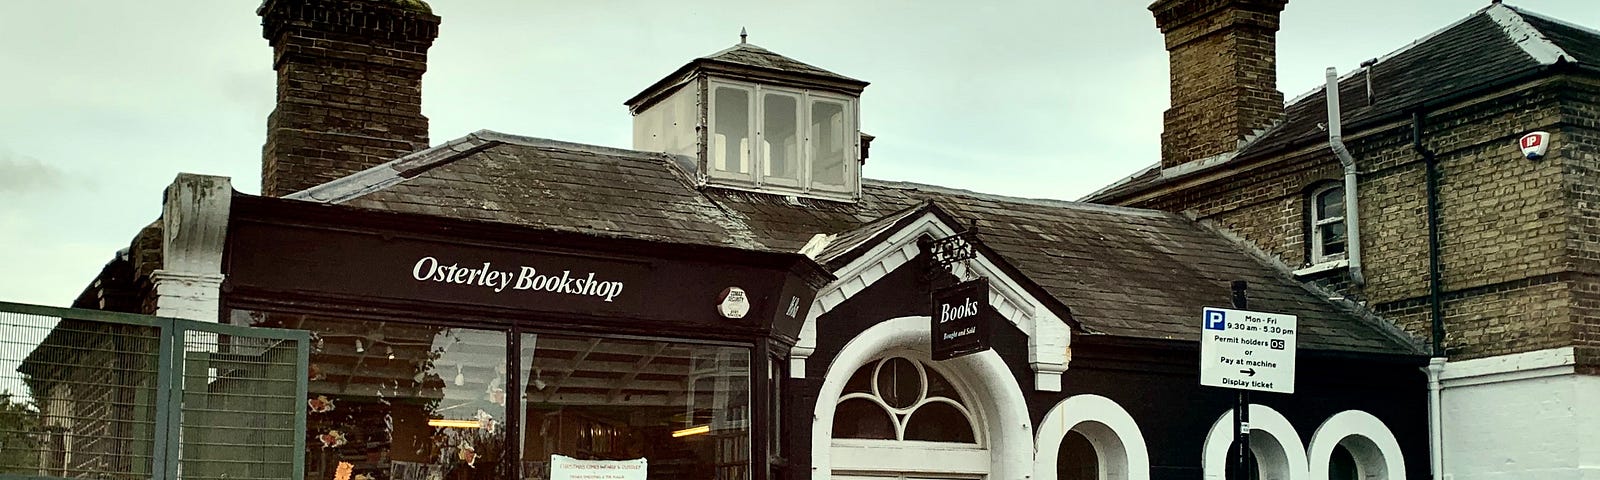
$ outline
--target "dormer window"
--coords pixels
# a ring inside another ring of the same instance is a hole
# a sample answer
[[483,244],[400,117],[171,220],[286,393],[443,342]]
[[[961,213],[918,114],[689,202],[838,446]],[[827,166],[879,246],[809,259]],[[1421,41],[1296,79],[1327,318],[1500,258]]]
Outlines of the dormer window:
[[853,99],[823,92],[772,86],[713,80],[710,84],[711,98],[709,112],[710,133],[707,140],[708,176],[715,180],[732,180],[751,187],[776,187],[773,192],[793,191],[852,195],[855,188],[858,149]]
[[692,61],[626,102],[634,116],[634,149],[673,154],[706,187],[808,197],[847,202],[859,198],[863,139],[858,127],[858,100],[867,83],[811,66],[742,41],[734,47]]

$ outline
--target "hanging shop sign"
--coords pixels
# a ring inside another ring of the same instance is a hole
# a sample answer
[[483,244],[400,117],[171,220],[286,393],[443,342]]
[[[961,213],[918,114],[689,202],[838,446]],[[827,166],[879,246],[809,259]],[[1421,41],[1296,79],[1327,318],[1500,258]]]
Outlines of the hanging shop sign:
[[932,348],[932,359],[945,360],[983,351],[990,348],[990,341],[993,310],[988,302],[989,287],[987,279],[979,278],[936,290],[931,294]]
[[1284,393],[1294,393],[1297,329],[1297,317],[1290,315],[1207,307],[1203,310],[1200,371],[1201,385],[1238,389]]

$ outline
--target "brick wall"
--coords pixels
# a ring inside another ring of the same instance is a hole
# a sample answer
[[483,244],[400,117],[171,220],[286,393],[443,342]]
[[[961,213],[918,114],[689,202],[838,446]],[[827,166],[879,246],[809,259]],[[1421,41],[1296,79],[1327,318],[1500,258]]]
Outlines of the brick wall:
[[440,19],[430,13],[424,3],[377,0],[268,0],[260,9],[265,37],[274,49],[274,68],[277,73],[277,107],[268,119],[268,136],[263,150],[262,195],[281,196],[345,176],[428,146],[428,122],[421,112],[421,80],[426,68],[426,53],[436,35]]
[[1283,94],[1276,89],[1275,36],[1286,0],[1165,0],[1150,7],[1164,36],[1169,54],[1172,107],[1165,112],[1162,138],[1163,166],[1171,166],[1233,151],[1242,139],[1268,126],[1283,116]]
[[[1443,298],[1447,352],[1454,360],[1577,345],[1582,364],[1595,365],[1600,358],[1600,128],[1594,127],[1600,111],[1600,83],[1557,76],[1429,111],[1424,139],[1438,161]],[[1309,280],[1338,288],[1420,339],[1430,336],[1425,162],[1412,147],[1410,118],[1398,117],[1385,124],[1347,131],[1346,141],[1358,163],[1365,287],[1351,290],[1343,269]],[[1171,183],[1133,206],[1185,212],[1211,222],[1253,243],[1290,266],[1307,266],[1308,192],[1322,184],[1341,181],[1341,169],[1333,155],[1321,146],[1198,174],[1212,177],[1205,181]],[[1541,161],[1525,160],[1516,145],[1517,136],[1536,129],[1552,132],[1553,151]]]
[[1565,84],[1560,113],[1561,127],[1550,131],[1552,150],[1549,155],[1559,160],[1564,170],[1565,197],[1570,209],[1571,220],[1567,223],[1568,243],[1570,250],[1569,265],[1575,273],[1570,293],[1573,306],[1572,336],[1578,363],[1600,374],[1600,79],[1574,78]]

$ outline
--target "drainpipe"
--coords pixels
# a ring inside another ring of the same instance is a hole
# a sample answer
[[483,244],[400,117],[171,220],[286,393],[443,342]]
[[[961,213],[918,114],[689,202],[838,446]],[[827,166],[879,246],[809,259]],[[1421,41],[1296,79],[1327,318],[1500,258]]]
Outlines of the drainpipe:
[[1428,227],[1429,278],[1429,298],[1431,329],[1431,352],[1434,357],[1445,358],[1445,353],[1443,345],[1445,338],[1442,307],[1442,270],[1439,225],[1440,221],[1438,183],[1439,172],[1435,153],[1423,144],[1425,114],[1420,110],[1413,112],[1413,149],[1423,158],[1425,165],[1425,191]]
[[1429,283],[1429,298],[1431,329],[1430,336],[1432,357],[1428,366],[1424,369],[1428,379],[1429,439],[1430,467],[1435,480],[1443,477],[1443,452],[1442,399],[1440,377],[1446,361],[1445,351],[1443,345],[1445,335],[1442,307],[1442,268],[1440,248],[1439,223],[1438,167],[1435,153],[1425,146],[1423,138],[1426,115],[1421,108],[1413,112],[1413,149],[1423,158],[1425,165],[1425,192],[1428,223]]
[[1352,284],[1358,287],[1364,285],[1365,281],[1362,269],[1359,227],[1359,207],[1357,201],[1357,171],[1355,162],[1342,140],[1342,129],[1340,121],[1340,111],[1337,73],[1335,68],[1329,67],[1326,71],[1327,86],[1325,92],[1328,115],[1328,129],[1330,149],[1338,158],[1343,168],[1344,180],[1346,240],[1347,246],[1348,267]]

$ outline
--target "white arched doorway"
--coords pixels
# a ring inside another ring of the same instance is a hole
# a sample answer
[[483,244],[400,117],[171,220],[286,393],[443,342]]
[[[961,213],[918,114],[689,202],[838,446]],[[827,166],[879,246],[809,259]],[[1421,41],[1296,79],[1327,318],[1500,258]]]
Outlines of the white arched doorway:
[[1313,435],[1310,443],[1308,457],[1311,478],[1337,480],[1341,477],[1368,480],[1405,480],[1404,462],[1398,442],[1390,430],[1377,418],[1369,413],[1357,410],[1347,410],[1334,415],[1322,423]]
[[[1298,434],[1292,425],[1282,414],[1265,405],[1251,404],[1249,412],[1250,426],[1249,447],[1256,460],[1258,477],[1262,480],[1308,480],[1308,462],[1306,452]],[[1233,443],[1233,413],[1229,411],[1218,418],[1207,435],[1203,452],[1202,467],[1206,480],[1225,480]]]
[[[1020,387],[1002,360],[992,350],[940,362],[929,361],[930,318],[907,317],[880,322],[850,341],[831,364],[817,399],[813,428],[813,479],[907,479],[1021,479],[1031,477],[1033,446],[1030,421]],[[837,426],[842,436],[855,438],[833,438]],[[943,422],[922,422],[937,418]]]
[[[1131,416],[1113,400],[1099,395],[1081,394],[1061,401],[1047,413],[1038,429],[1038,447],[1035,459],[1035,478],[1041,480],[1056,480],[1063,463],[1091,462],[1080,472],[1092,472],[1093,475],[1078,475],[1099,480],[1149,480],[1148,452],[1141,432]],[[1062,458],[1063,452],[1083,452],[1069,459]],[[1085,444],[1087,448],[1073,449],[1074,442]]]

